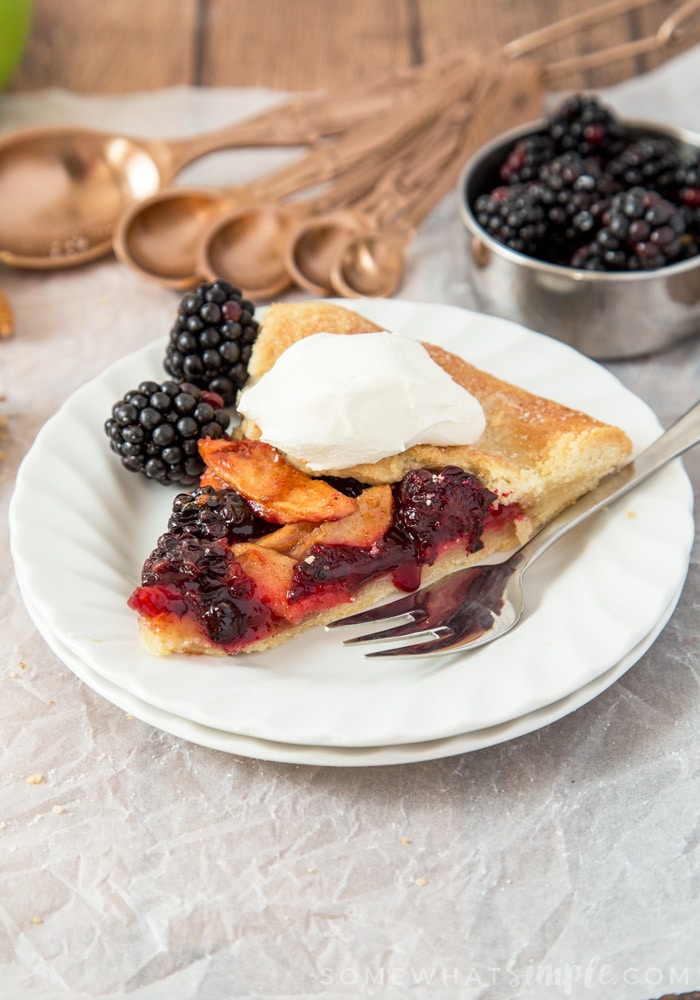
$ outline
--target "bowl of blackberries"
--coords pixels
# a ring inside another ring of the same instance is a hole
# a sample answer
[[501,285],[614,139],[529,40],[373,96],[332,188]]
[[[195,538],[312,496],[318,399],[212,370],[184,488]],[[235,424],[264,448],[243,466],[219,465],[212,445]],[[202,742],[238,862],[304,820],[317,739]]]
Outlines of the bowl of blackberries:
[[593,94],[575,94],[560,102],[546,119],[512,131],[481,148],[465,166],[458,189],[460,212],[467,232],[470,275],[480,309],[559,339],[595,359],[612,360],[653,354],[700,333],[700,135],[678,128],[624,119]]

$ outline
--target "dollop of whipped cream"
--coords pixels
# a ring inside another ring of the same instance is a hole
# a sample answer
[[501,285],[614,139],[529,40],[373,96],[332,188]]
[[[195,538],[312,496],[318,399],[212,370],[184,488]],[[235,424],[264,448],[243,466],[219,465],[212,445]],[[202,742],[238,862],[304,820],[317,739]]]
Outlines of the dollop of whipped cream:
[[415,444],[456,445],[475,443],[485,429],[485,418],[480,403],[435,362],[421,344],[388,332],[347,335],[319,333],[303,338],[286,349],[268,372],[239,396],[238,411],[259,426],[263,440],[314,471],[332,471],[363,463],[371,463],[406,450]]

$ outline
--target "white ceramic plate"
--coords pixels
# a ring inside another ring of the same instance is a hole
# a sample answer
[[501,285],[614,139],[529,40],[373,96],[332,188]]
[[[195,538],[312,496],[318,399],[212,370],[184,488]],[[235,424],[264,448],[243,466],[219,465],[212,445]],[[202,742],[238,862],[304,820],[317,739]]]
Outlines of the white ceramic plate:
[[[425,742],[501,725],[568,697],[621,662],[659,620],[685,577],[694,530],[691,487],[680,462],[672,464],[626,499],[554,547],[529,573],[529,613],[520,626],[497,643],[461,657],[376,663],[353,647],[343,647],[337,635],[316,629],[272,651],[233,658],[181,657],[153,658],[139,644],[134,615],[125,604],[139,578],[142,561],[166,526],[173,492],[124,471],[109,449],[102,427],[114,401],[145,378],[162,378],[163,339],[122,360],[77,391],[43,428],[19,472],[10,512],[13,557],[23,591],[56,637],[96,674],[151,706],[197,724],[241,736],[311,746],[366,747]],[[382,300],[362,302],[363,313],[405,336],[430,340],[509,380],[625,427],[639,449],[661,431],[654,414],[607,371],[563,344],[507,322],[451,307]]]
[[649,634],[615,666],[564,699],[514,720],[490,728],[421,743],[404,743],[393,746],[355,747],[310,746],[264,740],[211,728],[174,715],[145,702],[102,677],[84,663],[78,655],[61,643],[27,601],[27,605],[38,628],[49,646],[77,677],[114,705],[160,730],[198,745],[240,756],[285,763],[340,767],[380,766],[413,763],[447,757],[486,748],[527,734],[557,721],[595,698],[622,676],[649,648],[662,630],[673,612],[681,592],[680,587],[666,610]]

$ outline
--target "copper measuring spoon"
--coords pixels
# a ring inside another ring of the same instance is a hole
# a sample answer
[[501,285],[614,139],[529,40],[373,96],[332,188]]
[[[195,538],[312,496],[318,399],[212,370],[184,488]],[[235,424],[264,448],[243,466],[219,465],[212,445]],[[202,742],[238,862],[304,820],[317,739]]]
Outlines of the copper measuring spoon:
[[[224,191],[193,188],[161,192],[126,209],[118,223],[113,242],[117,257],[144,275],[172,287],[188,287],[205,277],[224,277],[258,297],[275,293],[290,283],[280,262],[280,240],[292,223],[315,208],[315,202],[285,206],[284,199],[301,190],[355,171],[343,194],[363,193],[371,183],[362,176],[388,158],[422,127],[435,110],[435,103],[442,91],[443,83],[432,87],[429,97],[413,93],[413,99],[393,104],[329,144],[309,151],[302,159],[257,182]],[[319,199],[325,207],[338,202],[339,192],[330,199]]]
[[321,195],[304,200],[284,203],[264,202],[254,203],[225,214],[206,230],[198,242],[194,273],[207,280],[222,278],[243,289],[248,297],[260,299],[273,298],[294,284],[285,263],[285,251],[290,235],[303,219],[319,212],[325,212],[340,204],[351,204],[371,187],[375,177],[372,171],[358,169],[343,175]]
[[355,206],[354,210],[311,219],[294,233],[287,248],[287,260],[289,271],[300,286],[316,294],[371,295],[389,295],[395,290],[403,272],[403,253],[419,221],[451,188],[469,151],[487,139],[494,130],[519,123],[540,112],[541,88],[539,73],[534,64],[516,63],[492,65],[479,67],[471,87],[445,108],[423,140],[423,153],[386,177],[383,184],[365,202]]
[[120,213],[128,202],[153,193],[190,163],[208,153],[235,146],[303,144],[318,138],[305,119],[286,121],[275,108],[271,112],[215,132],[185,140],[153,141],[79,128],[58,126],[26,130],[0,138],[0,260],[9,265],[30,268],[55,268],[95,259],[110,251],[113,228]]
[[454,141],[452,133],[462,126],[464,118],[470,115],[474,100],[482,88],[480,80],[476,80],[456,103],[447,105],[419,138],[415,148],[386,172],[374,189],[354,206],[319,215],[302,222],[292,234],[284,251],[288,271],[299,286],[318,295],[335,292],[332,276],[339,258],[349,244],[365,235],[376,232],[389,220],[400,218],[410,203],[411,196],[422,189],[440,169],[442,163],[449,155]]
[[[192,162],[216,151],[238,147],[311,145],[326,137],[340,135],[393,102],[393,82],[387,80],[374,91],[366,90],[359,95],[313,95],[293,100],[235,124],[186,139],[152,140],[72,126],[53,126],[22,130],[0,137],[0,261],[13,266],[34,269],[59,268],[90,261],[109,253],[116,221],[129,203],[154,194]],[[421,75],[406,76],[406,89],[417,85]]]
[[416,232],[418,225],[455,185],[462,166],[472,151],[488,138],[496,109],[500,111],[499,128],[507,117],[522,118],[524,103],[529,109],[531,100],[539,101],[539,92],[533,85],[531,70],[526,66],[513,64],[506,73],[481,78],[472,99],[446,110],[444,125],[436,125],[437,135],[432,154],[404,180],[413,191],[392,215],[386,213],[374,219],[374,226],[349,237],[344,244],[340,243],[330,264],[329,281],[332,291],[347,297],[386,297],[392,295],[400,285],[404,272],[406,251]]

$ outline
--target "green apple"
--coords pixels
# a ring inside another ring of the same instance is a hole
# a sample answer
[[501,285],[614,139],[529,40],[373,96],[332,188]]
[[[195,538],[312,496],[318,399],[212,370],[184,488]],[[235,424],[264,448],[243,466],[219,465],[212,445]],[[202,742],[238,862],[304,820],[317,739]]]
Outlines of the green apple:
[[16,67],[22,54],[28,31],[31,18],[31,0],[0,0],[0,88],[4,85]]

